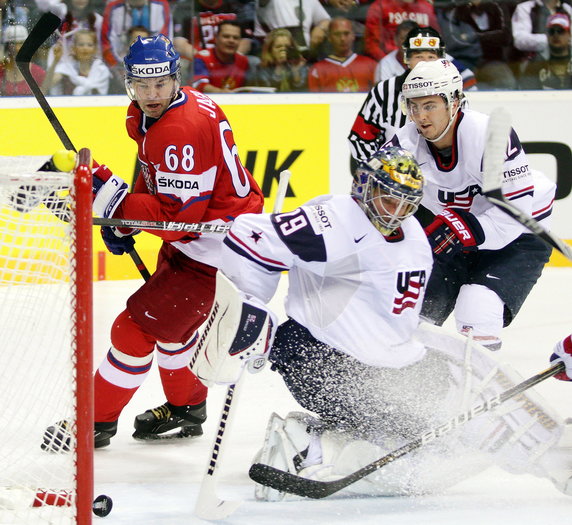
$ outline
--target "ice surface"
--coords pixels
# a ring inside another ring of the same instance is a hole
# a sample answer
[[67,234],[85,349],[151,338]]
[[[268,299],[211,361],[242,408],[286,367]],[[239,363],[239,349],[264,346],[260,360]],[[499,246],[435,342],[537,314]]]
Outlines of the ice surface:
[[[527,476],[516,476],[494,468],[460,484],[440,495],[410,498],[364,498],[334,497],[318,501],[297,499],[275,503],[259,502],[254,499],[253,485],[246,474],[251,460],[261,443],[268,417],[273,410],[281,415],[299,408],[289,395],[277,374],[266,370],[257,375],[248,375],[237,404],[237,416],[228,436],[229,444],[221,464],[219,497],[245,500],[236,512],[221,523],[236,525],[329,524],[446,525],[572,523],[572,500],[556,490],[548,480]],[[136,442],[131,438],[133,418],[136,414],[165,402],[157,374],[154,369],[121,416],[118,433],[110,447],[95,452],[96,494],[106,494],[114,498],[113,510],[103,523],[107,525],[125,524],[152,525],[208,523],[192,515],[195,501],[217,427],[226,387],[212,387],[208,401],[208,416],[204,436],[184,443],[155,445]],[[572,270],[565,268],[547,268],[513,325],[505,329],[501,358],[510,362],[525,378],[546,368],[553,344],[572,330],[569,302]],[[96,283],[95,360],[96,366],[107,351],[110,325],[117,314],[124,308],[125,300],[139,285],[138,281]],[[570,416],[571,383],[549,379],[536,388],[564,418]],[[281,288],[272,304],[280,304],[283,292]],[[95,524],[103,518],[94,518]]]

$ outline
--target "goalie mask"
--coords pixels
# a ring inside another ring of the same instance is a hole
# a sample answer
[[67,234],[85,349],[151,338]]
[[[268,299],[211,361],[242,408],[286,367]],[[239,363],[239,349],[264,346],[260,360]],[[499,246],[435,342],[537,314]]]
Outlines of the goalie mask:
[[387,147],[378,151],[366,162],[361,164],[356,171],[356,178],[352,190],[352,195],[360,205],[374,226],[384,235],[389,235],[400,226],[403,220],[415,213],[423,196],[423,179],[419,165],[411,153],[398,147]]
[[143,81],[147,79],[155,79],[168,76],[172,77],[175,82],[173,92],[171,98],[177,93],[180,87],[180,57],[172,43],[166,36],[160,34],[155,36],[143,38],[139,37],[132,43],[127,54],[124,59],[124,66],[126,74],[125,84],[127,93],[131,100],[136,100],[136,95],[133,83],[138,80]]

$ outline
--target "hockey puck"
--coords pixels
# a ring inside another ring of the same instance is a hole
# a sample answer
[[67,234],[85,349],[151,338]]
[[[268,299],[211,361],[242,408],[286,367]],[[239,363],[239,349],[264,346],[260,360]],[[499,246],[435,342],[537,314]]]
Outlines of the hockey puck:
[[103,517],[107,516],[111,512],[113,505],[113,501],[109,496],[105,495],[98,495],[93,502],[92,509],[94,514],[99,517]]

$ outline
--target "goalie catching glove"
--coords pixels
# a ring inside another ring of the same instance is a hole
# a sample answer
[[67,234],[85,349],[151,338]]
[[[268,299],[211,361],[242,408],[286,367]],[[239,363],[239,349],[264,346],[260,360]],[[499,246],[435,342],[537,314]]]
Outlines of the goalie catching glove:
[[259,372],[265,365],[277,326],[276,317],[260,302],[254,298],[246,298],[222,272],[217,272],[215,299],[198,344],[189,364],[191,370],[207,387],[216,384],[236,384],[243,370],[246,366],[251,373]]
[[565,372],[561,372],[555,375],[554,377],[560,380],[572,381],[572,334],[560,341],[556,344],[553,350],[553,354],[550,358],[551,363],[555,364],[558,362],[562,362],[565,364],[566,368]]
[[476,251],[478,246],[484,242],[485,238],[484,232],[478,220],[472,213],[460,209],[446,208],[439,214],[435,217],[434,221],[425,228],[425,232],[428,238],[432,251],[436,257],[452,258],[462,252]]

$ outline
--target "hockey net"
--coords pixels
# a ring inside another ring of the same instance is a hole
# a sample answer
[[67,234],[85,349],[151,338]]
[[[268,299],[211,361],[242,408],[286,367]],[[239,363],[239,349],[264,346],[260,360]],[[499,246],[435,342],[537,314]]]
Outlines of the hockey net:
[[[34,172],[43,164],[38,158],[0,157],[0,494],[0,523],[31,524],[90,523],[93,492],[92,302],[91,177],[87,166],[89,151],[83,149],[80,164],[74,173],[56,173]],[[41,448],[46,428],[65,419],[71,431],[68,451],[47,452]],[[64,204],[65,220],[61,220],[49,209]]]

